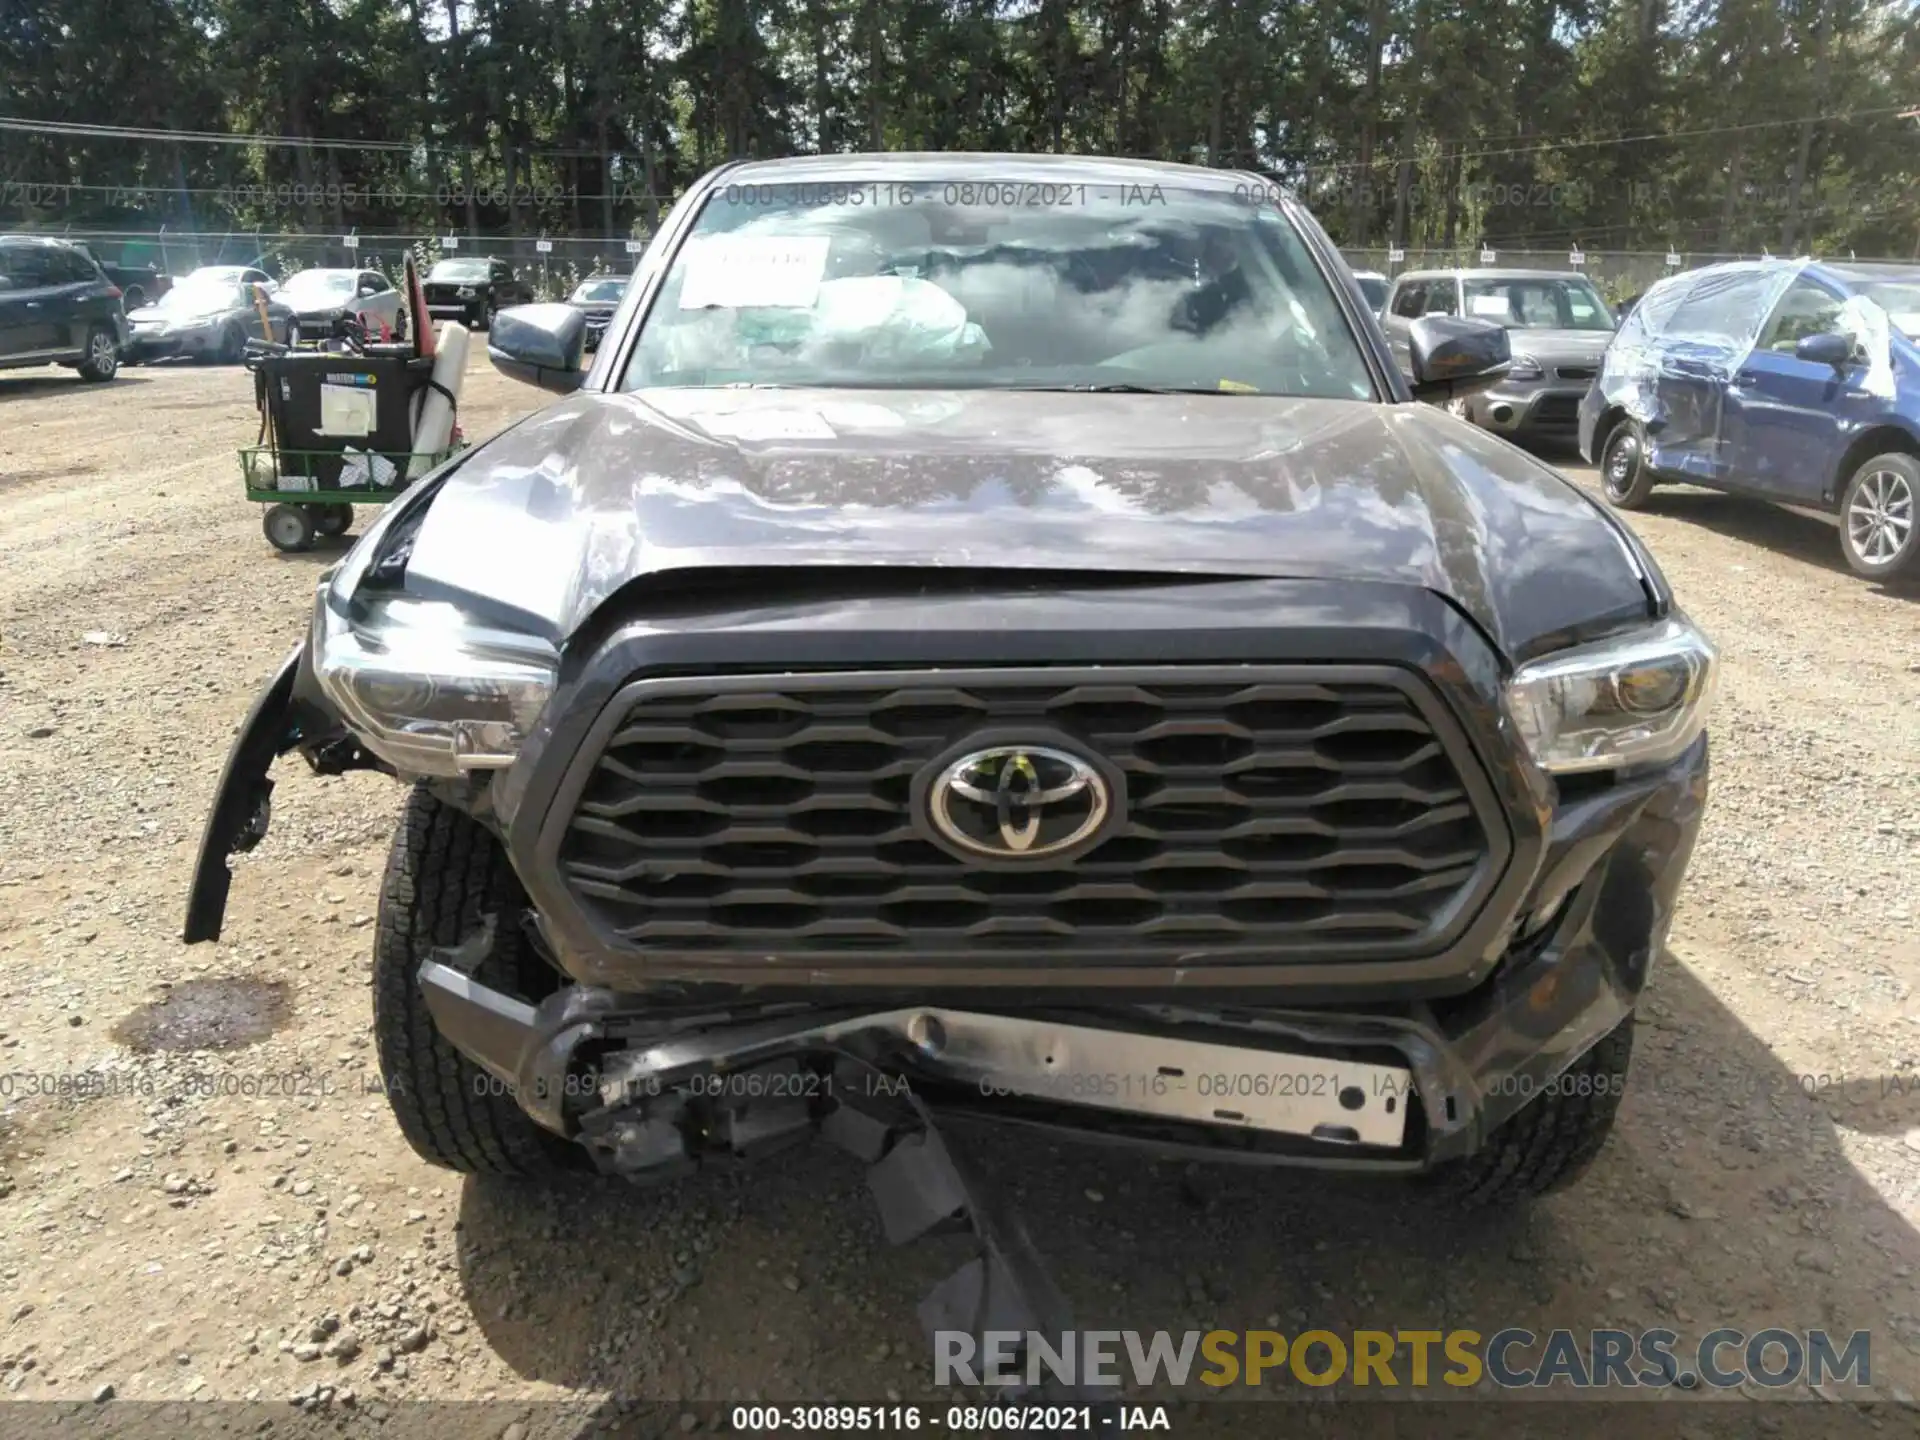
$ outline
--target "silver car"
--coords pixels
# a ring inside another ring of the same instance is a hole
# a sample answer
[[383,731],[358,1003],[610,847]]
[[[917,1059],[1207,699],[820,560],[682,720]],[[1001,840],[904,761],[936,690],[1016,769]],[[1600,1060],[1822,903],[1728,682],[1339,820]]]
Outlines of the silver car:
[[1457,414],[1511,439],[1571,446],[1577,441],[1579,409],[1618,323],[1593,282],[1579,272],[1485,268],[1411,272],[1396,277],[1382,320],[1398,364],[1407,368],[1407,338],[1412,321],[1431,315],[1461,316],[1497,322],[1509,331],[1512,360],[1507,378],[1495,387],[1449,405]]
[[203,278],[205,272],[197,272],[170,289],[158,302],[135,310],[128,316],[130,339],[128,358],[136,362],[175,356],[239,363],[249,338],[268,338],[285,344],[295,315],[279,298],[269,296],[257,283],[243,284],[227,278]]
[[402,294],[379,271],[363,269],[311,268],[292,275],[275,295],[294,311],[301,336],[311,339],[327,336],[341,319],[350,315],[375,337],[383,331],[396,336],[401,332]]

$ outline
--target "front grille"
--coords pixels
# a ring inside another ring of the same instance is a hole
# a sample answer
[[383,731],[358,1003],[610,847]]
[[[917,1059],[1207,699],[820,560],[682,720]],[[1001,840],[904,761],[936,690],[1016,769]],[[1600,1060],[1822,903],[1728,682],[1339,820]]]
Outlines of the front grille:
[[1535,425],[1577,427],[1580,402],[1580,397],[1567,395],[1549,395],[1541,396],[1532,409],[1530,419]]
[[1592,366],[1561,366],[1556,369],[1556,375],[1560,380],[1575,381],[1590,381],[1597,375],[1597,368]]
[[[1446,713],[1421,682],[1386,668],[1170,667],[1149,671],[969,671],[652,681],[631,687],[597,733],[611,733],[587,770],[557,843],[562,877],[585,911],[633,949],[771,959],[855,952],[921,963],[1011,950],[1041,957],[1156,963],[1202,950],[1398,958],[1435,950],[1497,878],[1485,808],[1459,767],[1475,765]],[[1104,758],[1124,777],[1124,823],[1079,859],[998,868],[965,862],[934,843],[910,796],[916,776],[989,729],[995,743],[1061,743]]]

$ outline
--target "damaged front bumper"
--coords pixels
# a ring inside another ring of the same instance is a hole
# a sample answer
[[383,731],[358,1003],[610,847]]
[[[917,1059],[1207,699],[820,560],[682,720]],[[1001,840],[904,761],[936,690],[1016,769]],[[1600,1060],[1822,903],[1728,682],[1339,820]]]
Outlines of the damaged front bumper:
[[[1563,794],[1552,807],[1519,927],[1489,975],[1462,993],[1327,998],[1242,990],[1217,998],[1204,992],[908,987],[777,996],[714,985],[667,996],[580,982],[534,1006],[473,979],[493,939],[490,927],[423,964],[420,980],[440,1030],[550,1131],[587,1142],[616,1171],[670,1170],[821,1126],[846,1097],[831,1082],[842,1061],[892,1074],[935,1108],[1193,1158],[1407,1173],[1465,1156],[1631,1013],[1665,937],[1704,806],[1709,762],[1704,738],[1671,764]],[[235,741],[202,842],[183,935],[189,943],[219,938],[233,855],[251,849],[267,830],[274,760],[296,748],[320,774],[375,764],[323,703],[302,646],[287,658],[261,693]]]
[[900,995],[863,1003],[837,996],[759,1005],[712,1000],[678,1005],[589,985],[569,985],[535,1006],[473,980],[493,941],[490,927],[422,965],[420,981],[441,1034],[507,1089],[546,1128],[589,1144],[606,1169],[636,1176],[678,1174],[710,1158],[749,1155],[868,1107],[873,1087],[847,1091],[843,1065],[893,1077],[935,1112],[962,1114],[1177,1156],[1386,1173],[1413,1173],[1478,1151],[1490,1133],[1629,1017],[1663,942],[1705,802],[1708,763],[1704,739],[1674,763],[1558,807],[1535,894],[1542,920],[1474,991],[1444,999],[1341,1006],[1214,1004],[1187,997],[1077,1003],[1051,997]]

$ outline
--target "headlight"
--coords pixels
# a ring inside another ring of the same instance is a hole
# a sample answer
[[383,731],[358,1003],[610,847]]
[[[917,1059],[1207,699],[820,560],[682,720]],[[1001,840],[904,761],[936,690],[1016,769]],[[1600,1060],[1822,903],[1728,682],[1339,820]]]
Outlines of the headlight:
[[324,690],[368,747],[406,773],[452,776],[510,765],[542,712],[554,686],[558,663],[556,651],[540,639],[482,626],[450,604],[396,598],[376,600],[362,607],[362,619],[350,620],[329,606],[324,585],[318,606],[315,670]]
[[471,286],[460,286],[456,293],[459,298],[474,298],[477,293],[476,289]]
[[1511,357],[1511,361],[1506,379],[1516,381],[1529,381],[1543,379],[1544,370],[1538,361],[1533,357],[1524,353],[1514,353]]
[[1717,672],[1717,651],[1691,623],[1675,618],[1634,634],[1565,651],[1522,667],[1508,685],[1509,708],[1531,754],[1544,769],[1558,774],[1669,760],[1693,742],[1704,728]]

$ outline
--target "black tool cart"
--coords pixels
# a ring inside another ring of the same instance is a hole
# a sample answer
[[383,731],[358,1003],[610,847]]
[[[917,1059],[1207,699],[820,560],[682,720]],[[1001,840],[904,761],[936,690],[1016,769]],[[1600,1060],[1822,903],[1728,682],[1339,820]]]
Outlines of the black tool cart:
[[343,535],[352,525],[354,502],[384,504],[407,487],[410,469],[417,475],[453,454],[460,443],[423,458],[413,452],[413,426],[432,379],[433,358],[417,356],[410,344],[374,345],[338,353],[265,344],[252,341],[245,364],[253,373],[262,421],[259,442],[239,451],[247,499],[267,505],[262,523],[267,540],[283,553],[310,549],[317,535]]

